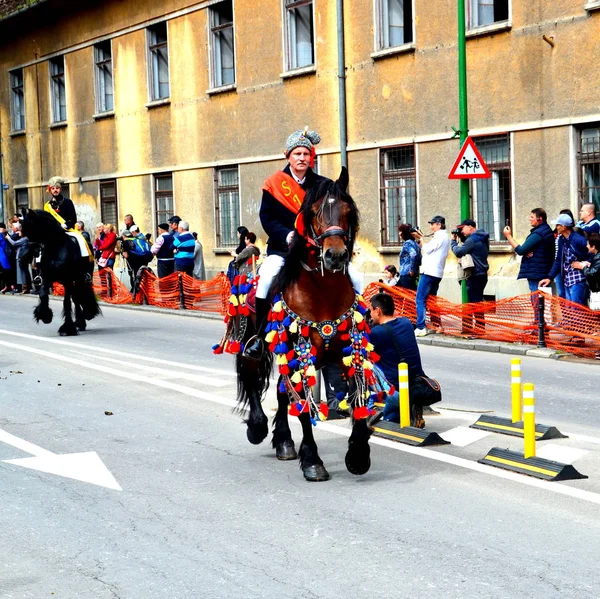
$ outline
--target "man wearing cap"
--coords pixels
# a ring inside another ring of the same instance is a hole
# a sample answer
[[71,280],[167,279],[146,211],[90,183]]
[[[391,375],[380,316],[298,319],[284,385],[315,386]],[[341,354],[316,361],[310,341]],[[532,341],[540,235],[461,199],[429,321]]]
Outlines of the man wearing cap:
[[[287,140],[284,154],[288,162],[285,168],[269,177],[264,183],[260,211],[261,225],[269,237],[267,243],[267,255],[260,269],[260,277],[256,294],[256,316],[257,334],[248,341],[244,352],[245,356],[257,360],[261,358],[264,349],[263,336],[269,309],[269,288],[282,267],[294,234],[295,221],[306,192],[324,178],[316,174],[311,168],[314,164],[315,147],[321,140],[319,134],[306,128],[292,133]],[[362,292],[361,274],[350,263],[348,272],[355,288]]]
[[556,257],[547,277],[540,281],[539,285],[543,287],[548,286],[558,273],[562,273],[566,299],[579,304],[585,305],[587,301],[587,293],[584,274],[581,270],[573,268],[572,263],[585,260],[588,254],[585,235],[574,230],[574,222],[568,214],[561,214],[552,224],[556,225],[558,233],[558,248]]
[[65,225],[63,228],[68,229],[73,229],[77,219],[75,207],[71,199],[63,196],[62,189],[64,181],[61,177],[55,176],[50,179],[48,185],[48,191],[51,196],[50,200],[45,204],[44,209],[55,216],[59,217],[58,221]]
[[159,235],[156,237],[155,242],[151,247],[151,251],[157,258],[157,274],[159,279],[166,277],[174,272],[174,263],[173,242],[175,238],[169,231],[170,227],[168,223],[162,223],[158,225],[158,231]]
[[588,235],[592,233],[600,233],[600,222],[596,217],[596,206],[592,203],[587,203],[582,205],[579,216],[581,220],[577,223],[577,227],[584,233]]
[[460,245],[458,244],[457,235],[453,233],[452,237],[451,246],[452,251],[458,259],[468,254],[473,258],[474,267],[471,274],[466,280],[466,284],[468,299],[469,303],[477,303],[483,301],[484,290],[488,280],[489,233],[482,229],[477,229],[476,222],[472,219],[465,219],[457,228],[462,235],[464,242]]
[[[439,285],[443,276],[444,267],[450,247],[449,238],[445,231],[445,220],[443,216],[436,215],[428,222],[434,237],[428,242],[422,245],[422,254],[421,273],[418,284],[416,298],[416,308],[417,314],[415,334],[418,338],[428,334],[425,324],[427,299],[429,295],[437,296]],[[423,234],[419,230],[413,234],[418,242],[422,243]],[[439,324],[439,318],[431,317],[433,321]]]
[[[555,240],[553,231],[547,222],[547,214],[543,208],[535,208],[530,212],[529,221],[532,227],[528,236],[523,244],[517,244],[512,235],[510,226],[504,227],[503,234],[517,255],[522,256],[521,265],[517,279],[527,279],[530,292],[537,291],[541,280],[545,278],[552,267],[555,255]],[[537,305],[536,296],[532,296],[532,304]],[[535,316],[537,322],[537,310]]]

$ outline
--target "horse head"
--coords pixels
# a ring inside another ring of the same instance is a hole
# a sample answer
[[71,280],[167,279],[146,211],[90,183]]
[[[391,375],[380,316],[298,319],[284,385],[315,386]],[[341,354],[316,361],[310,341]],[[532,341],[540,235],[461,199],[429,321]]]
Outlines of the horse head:
[[305,232],[308,242],[320,250],[320,258],[325,269],[332,272],[336,272],[344,269],[352,258],[354,240],[358,227],[358,210],[353,200],[346,190],[349,181],[347,168],[343,167],[337,182],[326,179],[316,184],[307,194],[302,210],[302,221],[305,225]]

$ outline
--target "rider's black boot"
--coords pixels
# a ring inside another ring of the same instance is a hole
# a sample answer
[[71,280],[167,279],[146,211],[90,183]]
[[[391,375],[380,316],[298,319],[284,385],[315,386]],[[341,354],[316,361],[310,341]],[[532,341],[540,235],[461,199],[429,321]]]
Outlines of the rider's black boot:
[[259,360],[263,357],[265,343],[263,339],[267,322],[267,318],[270,307],[270,303],[268,299],[256,298],[256,324],[257,330],[255,335],[248,340],[244,349],[243,356],[254,360]]

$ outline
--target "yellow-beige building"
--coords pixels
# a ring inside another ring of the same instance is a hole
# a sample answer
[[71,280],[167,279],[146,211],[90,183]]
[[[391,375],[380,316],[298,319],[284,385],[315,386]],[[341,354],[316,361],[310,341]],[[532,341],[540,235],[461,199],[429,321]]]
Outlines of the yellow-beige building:
[[[357,265],[375,279],[384,264],[398,263],[398,223],[409,222],[426,230],[429,217],[444,214],[449,229],[459,221],[459,186],[446,178],[459,149],[451,127],[458,127],[457,0],[202,0],[70,2],[54,0],[4,0],[0,5],[0,133],[5,219],[28,206],[41,208],[48,179],[57,174],[66,178],[80,218],[91,228],[98,221],[122,223],[124,214],[132,213],[144,232],[156,233],[156,225],[175,213],[187,220],[202,242],[209,276],[224,269],[237,242],[236,227],[243,223],[265,243],[258,215],[263,179],[284,165],[282,153],[287,134],[306,125],[320,133],[318,170],[328,177],[338,176],[343,149],[347,152],[352,192],[362,212],[362,225]],[[519,263],[501,236],[505,222],[511,223],[518,241],[527,236],[529,210],[541,205],[553,218],[562,207],[577,212],[582,202],[593,201],[600,207],[600,79],[595,75],[600,59],[600,0],[466,0],[470,131],[493,175],[471,185],[472,215],[493,238],[488,296],[502,297],[526,291],[526,286],[515,281]],[[450,256],[440,294],[458,301],[454,259]]]

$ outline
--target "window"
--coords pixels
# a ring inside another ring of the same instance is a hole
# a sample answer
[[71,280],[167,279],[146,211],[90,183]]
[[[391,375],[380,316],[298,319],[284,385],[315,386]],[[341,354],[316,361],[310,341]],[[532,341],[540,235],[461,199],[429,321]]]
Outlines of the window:
[[150,100],[157,100],[168,98],[170,94],[169,81],[167,23],[161,22],[147,29],[149,68]]
[[165,174],[161,175],[156,175],[154,178],[155,210],[156,224],[167,222],[170,217],[174,215],[173,184],[172,174]]
[[314,38],[313,11],[312,0],[284,0],[284,9],[286,48],[286,69],[287,71],[309,66],[314,64]]
[[60,56],[49,60],[51,84],[51,101],[52,123],[59,123],[67,120],[66,94],[65,79],[65,65],[64,56]]
[[377,4],[378,12],[378,49],[385,49],[413,42],[412,7],[412,0],[378,0]]
[[23,69],[17,69],[10,72],[11,98],[11,125],[12,131],[25,131],[25,109],[24,92]]
[[399,231],[399,225],[405,223],[416,224],[416,185],[415,152],[414,145],[382,150],[381,155],[380,169],[381,177],[381,193],[380,191],[382,246],[393,246],[400,244]]
[[467,28],[469,29],[491,25],[498,22],[508,21],[509,17],[509,4],[510,0],[468,0],[467,5]]
[[233,8],[233,4],[232,0],[227,0],[213,5],[209,8],[211,36],[211,83],[212,87],[218,87],[233,84],[235,80],[234,39]]
[[28,189],[16,189],[15,192],[15,202],[16,212],[22,215],[28,210],[29,206]]
[[117,189],[116,180],[108,180],[104,181],[101,181],[99,186],[100,190],[100,212],[102,224],[111,224],[118,226],[117,193]]
[[95,72],[96,110],[98,114],[114,110],[113,72],[112,65],[112,50],[110,41],[105,41],[94,46]]
[[579,196],[581,204],[586,203],[593,203],[596,207],[596,212],[600,211],[600,124],[598,126],[587,128],[580,131],[580,139],[578,155],[579,187]]
[[216,217],[216,239],[217,247],[235,247],[238,245],[237,232],[237,228],[240,224],[239,181],[239,176],[238,167],[227,167],[215,169],[215,177],[216,199],[215,207]]
[[502,231],[506,224],[511,224],[511,174],[509,134],[503,135],[475,138],[476,145],[483,159],[492,174],[491,178],[473,180],[472,187],[473,214],[479,228],[489,232],[491,241],[504,242]]

